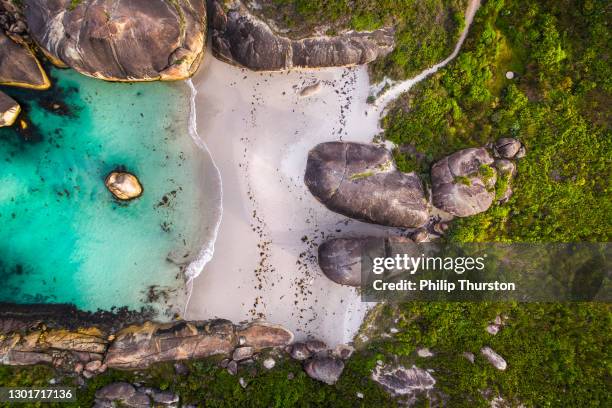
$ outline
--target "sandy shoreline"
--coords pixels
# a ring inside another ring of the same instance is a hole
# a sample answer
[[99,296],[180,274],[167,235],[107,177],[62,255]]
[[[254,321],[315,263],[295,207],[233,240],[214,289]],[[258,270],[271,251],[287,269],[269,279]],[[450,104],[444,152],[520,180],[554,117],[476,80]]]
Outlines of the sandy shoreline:
[[[394,232],[389,229],[355,221],[331,212],[312,197],[302,181],[308,151],[320,142],[335,140],[370,142],[378,130],[377,118],[367,115],[368,76],[365,68],[342,68],[284,73],[252,73],[223,63],[210,57],[195,79],[198,133],[209,149],[220,171],[223,182],[223,215],[213,257],[193,284],[193,293],[185,317],[192,319],[221,317],[236,321],[264,318],[294,330],[299,338],[311,334],[333,344],[351,341],[367,309],[355,289],[339,286],[320,273],[316,260],[317,245],[329,237],[370,234],[385,235]],[[317,81],[321,82],[321,91],[309,97],[300,97],[299,90]]]
[[[415,78],[396,84],[374,106],[366,103],[371,88],[366,67],[326,69],[268,73],[251,72],[216,60],[210,53],[193,81],[196,91],[197,133],[208,148],[219,170],[223,185],[223,214],[212,258],[193,282],[191,298],[184,315],[189,319],[226,318],[236,322],[262,318],[293,330],[298,338],[317,337],[333,345],[352,341],[370,305],[363,302],[355,289],[338,285],[328,279],[320,272],[317,262],[317,248],[324,240],[334,237],[397,235],[400,231],[352,220],[328,210],[310,194],[303,182],[308,151],[321,142],[339,140],[370,143],[380,131],[379,118],[392,95],[399,95],[455,57],[465,37],[465,32],[452,55],[443,62],[425,71]],[[302,89],[317,82],[321,84],[320,91],[304,98],[299,94]],[[467,27],[471,22],[480,1],[472,0],[466,14]]]

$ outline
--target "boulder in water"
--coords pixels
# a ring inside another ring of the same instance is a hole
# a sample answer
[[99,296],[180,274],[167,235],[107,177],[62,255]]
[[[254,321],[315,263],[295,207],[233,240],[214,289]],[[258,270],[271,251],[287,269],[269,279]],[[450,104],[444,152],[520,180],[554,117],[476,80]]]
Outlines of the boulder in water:
[[125,201],[131,200],[141,196],[143,191],[143,189],[137,177],[131,173],[118,171],[113,171],[106,177],[105,184],[109,190],[117,199]]
[[201,0],[154,0],[144,1],[122,0],[83,0],[76,2],[72,0],[24,0],[24,11],[31,35],[52,61],[58,65],[71,67],[83,74],[104,80],[121,81],[179,80],[188,78],[195,73],[204,55],[206,35],[206,2]]
[[0,93],[0,127],[11,126],[14,124],[21,111],[21,108],[19,104],[7,95],[1,92]]
[[17,43],[4,34],[0,29],[0,85],[6,85],[43,90],[50,88],[51,84],[45,72],[35,56],[26,46]]

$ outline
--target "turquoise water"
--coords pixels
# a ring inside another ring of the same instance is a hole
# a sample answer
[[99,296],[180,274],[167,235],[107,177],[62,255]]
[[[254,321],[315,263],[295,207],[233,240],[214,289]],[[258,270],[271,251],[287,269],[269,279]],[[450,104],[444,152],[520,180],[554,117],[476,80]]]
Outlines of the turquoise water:
[[[114,84],[87,78],[72,71],[52,69],[51,74],[55,87],[45,93],[8,88],[1,89],[21,102],[30,126],[24,131],[16,127],[0,129],[0,298],[0,302],[27,303],[72,303],[84,310],[108,309],[125,306],[134,309],[149,305],[166,313],[170,304],[180,307],[185,292],[182,267],[194,259],[213,236],[216,219],[216,194],[210,156],[194,144],[190,135],[190,91],[185,83]],[[104,185],[104,179],[109,172],[122,166],[138,176],[144,188],[144,196],[127,204],[116,201]]]

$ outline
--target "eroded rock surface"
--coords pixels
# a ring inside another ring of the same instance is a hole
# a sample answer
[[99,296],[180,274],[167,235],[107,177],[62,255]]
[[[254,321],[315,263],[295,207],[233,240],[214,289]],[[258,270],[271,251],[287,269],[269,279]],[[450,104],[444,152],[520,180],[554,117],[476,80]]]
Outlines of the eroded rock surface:
[[148,322],[142,325],[136,325],[130,326],[118,332],[106,355],[105,363],[112,368],[128,369],[145,368],[155,362],[203,358],[214,355],[229,355],[237,344],[234,327],[231,322],[223,320],[213,320],[215,321],[192,322],[179,322],[160,324]]
[[296,67],[315,67],[348,66],[368,63],[391,52],[394,47],[394,32],[390,29],[382,29],[371,32],[345,32],[333,37],[321,36],[294,40],[274,32],[266,23],[250,13],[247,7],[241,1],[235,1],[226,6],[223,1],[213,0],[210,7],[211,17],[212,43],[214,55],[221,60],[258,71],[274,71],[290,69]]
[[486,211],[491,205],[495,198],[495,185],[497,173],[494,168],[490,166],[494,160],[485,148],[469,148],[454,153],[433,164],[431,172],[433,199],[434,206],[455,216],[464,217],[474,215]]
[[142,195],[143,189],[137,177],[130,173],[118,171],[114,171],[109,174],[105,180],[105,184],[108,189],[117,199],[127,201],[138,197]]
[[147,1],[129,0],[84,0],[77,2],[70,0],[24,0],[24,11],[31,35],[55,64],[71,67],[86,75],[105,80],[122,81],[178,80],[190,77],[197,69],[204,53],[206,34],[206,11],[205,0],[151,0]]
[[342,142],[321,143],[309,152],[305,177],[305,182],[311,193],[329,209],[338,213],[367,222],[396,227],[419,227],[427,222],[429,215],[423,188],[419,177],[414,173],[405,174],[397,170],[391,153],[383,148],[365,144]]
[[7,95],[0,91],[0,127],[11,126],[14,124],[21,111],[21,107],[17,102]]
[[236,329],[236,334],[241,345],[251,347],[256,351],[266,348],[275,347],[282,347],[292,343],[294,339],[294,335],[292,332],[281,326],[265,322],[254,322]]
[[25,46],[17,43],[8,37],[0,30],[0,85],[7,85],[42,90],[50,88],[51,84],[46,74],[34,54]]
[[372,379],[379,384],[392,395],[397,396],[401,396],[414,394],[432,389],[436,382],[429,372],[413,365],[411,369],[400,366],[395,367],[386,365],[378,365],[372,373]]

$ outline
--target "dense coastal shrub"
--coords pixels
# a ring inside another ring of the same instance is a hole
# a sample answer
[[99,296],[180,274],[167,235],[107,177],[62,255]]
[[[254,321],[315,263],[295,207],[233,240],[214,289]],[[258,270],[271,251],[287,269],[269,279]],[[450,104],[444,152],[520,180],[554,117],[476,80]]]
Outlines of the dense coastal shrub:
[[262,13],[292,30],[293,35],[304,35],[323,25],[328,26],[327,34],[333,34],[342,29],[363,30],[367,31],[385,27],[396,27],[396,48],[391,54],[370,66],[373,81],[379,81],[385,76],[402,79],[409,77],[442,60],[450,54],[464,25],[464,13],[468,0],[313,0],[262,0]]
[[[516,137],[527,147],[528,155],[519,161],[515,192],[510,202],[477,216],[455,221],[450,239],[465,241],[537,241],[546,242],[609,241],[611,231],[610,160],[612,156],[612,139],[610,129],[610,72],[607,45],[611,39],[606,27],[605,3],[599,2],[545,1],[539,3],[493,0],[485,3],[478,13],[474,25],[461,53],[454,62],[405,96],[385,120],[386,137],[399,145],[411,145],[420,155],[396,153],[400,167],[406,171],[415,169],[426,174],[434,161],[461,148],[480,146],[501,137]],[[506,72],[514,72],[514,79],[506,79]]]

